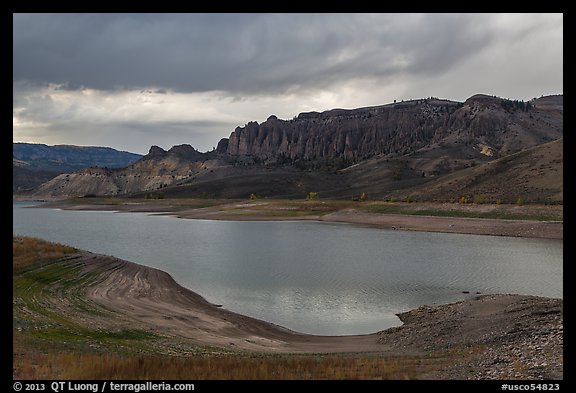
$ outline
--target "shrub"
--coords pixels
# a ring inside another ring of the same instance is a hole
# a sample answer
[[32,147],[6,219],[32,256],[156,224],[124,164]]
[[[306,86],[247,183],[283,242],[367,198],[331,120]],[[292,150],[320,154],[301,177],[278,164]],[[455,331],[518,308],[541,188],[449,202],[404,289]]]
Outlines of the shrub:
[[468,202],[466,197],[464,196],[462,196],[459,201],[460,204],[466,204]]
[[524,199],[522,197],[518,197],[517,201],[516,202],[517,205],[519,206],[523,206],[525,203]]
[[145,199],[164,199],[164,192],[160,191],[158,192],[152,193],[148,193],[145,195]]
[[486,197],[483,195],[474,195],[473,198],[473,202],[476,204],[482,204],[486,202]]
[[314,200],[318,199],[318,193],[316,192],[309,192],[307,195],[306,200]]

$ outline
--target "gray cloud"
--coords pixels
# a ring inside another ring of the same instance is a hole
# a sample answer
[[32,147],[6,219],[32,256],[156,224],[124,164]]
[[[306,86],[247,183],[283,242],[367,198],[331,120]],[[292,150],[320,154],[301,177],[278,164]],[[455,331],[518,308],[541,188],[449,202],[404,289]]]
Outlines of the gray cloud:
[[280,92],[301,86],[322,85],[343,79],[387,76],[400,72],[424,73],[428,75],[445,72],[460,61],[497,38],[492,31],[479,28],[489,16],[453,14],[398,15],[394,14],[200,14],[152,15],[142,14],[98,15],[92,14],[18,15],[14,16],[14,79],[65,84],[72,88],[82,86],[99,89],[138,88],[153,86],[181,91],[204,91],[221,90],[242,93]]
[[13,135],[16,140],[49,143],[101,144],[139,152],[154,144],[169,148],[173,144],[187,143],[206,151],[238,126],[252,120],[264,121],[271,113],[288,119],[303,111],[385,104],[393,100],[435,96],[462,101],[476,93],[492,94],[515,99],[527,99],[544,94],[562,94],[563,52],[563,14],[13,14]]
[[[58,144],[73,141],[72,144],[90,146],[107,146],[122,150],[143,154],[147,153],[151,145],[157,145],[167,150],[175,145],[186,143],[192,143],[195,148],[205,151],[215,148],[219,140],[218,135],[226,135],[234,128],[236,124],[215,121],[183,122],[141,122],[133,121],[106,123],[90,123],[79,120],[56,120],[38,126],[27,128],[36,143]],[[55,135],[67,136],[59,140]],[[27,133],[23,133],[24,138]]]

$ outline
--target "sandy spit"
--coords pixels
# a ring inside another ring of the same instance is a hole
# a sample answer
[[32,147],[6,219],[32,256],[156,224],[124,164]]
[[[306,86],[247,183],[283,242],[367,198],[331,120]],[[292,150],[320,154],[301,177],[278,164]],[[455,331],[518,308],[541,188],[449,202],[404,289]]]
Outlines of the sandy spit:
[[142,203],[110,205],[56,203],[49,204],[50,207],[71,210],[90,210],[132,212],[142,212],[171,215],[179,218],[242,221],[288,221],[299,220],[329,222],[338,222],[377,227],[386,229],[453,233],[536,238],[563,239],[563,222],[547,221],[495,219],[407,215],[397,214],[379,214],[363,212],[353,209],[345,209],[323,215],[283,216],[266,215],[257,210],[251,210],[249,205],[242,203],[242,208],[232,213],[226,207],[238,207],[234,204],[213,206],[215,207],[187,209],[175,209],[169,205],[160,205],[153,203]]
[[192,291],[181,286],[166,272],[113,257],[82,252],[81,260],[88,272],[97,268],[102,278],[87,288],[86,296],[91,300],[128,318],[140,328],[166,334],[195,340],[199,343],[237,349],[272,352],[355,352],[380,351],[386,347],[377,344],[377,334],[352,336],[318,336],[299,333],[277,325],[238,314],[206,301],[203,297]]

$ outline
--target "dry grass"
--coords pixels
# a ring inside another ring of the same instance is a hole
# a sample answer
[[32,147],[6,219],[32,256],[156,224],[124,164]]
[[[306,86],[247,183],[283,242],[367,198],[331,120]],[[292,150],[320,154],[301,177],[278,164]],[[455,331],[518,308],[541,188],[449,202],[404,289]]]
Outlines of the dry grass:
[[65,245],[50,242],[35,238],[29,237],[13,236],[13,269],[15,273],[34,266],[38,264],[42,264],[60,259],[77,251],[73,248]]
[[172,198],[152,199],[132,197],[108,197],[103,196],[99,197],[73,197],[48,203],[47,206],[68,207],[78,205],[91,205],[97,207],[104,207],[108,206],[115,207],[129,206],[137,209],[138,205],[146,206],[151,205],[159,207],[166,207],[172,210],[176,211],[185,209],[202,208],[226,204],[235,201],[234,199],[182,198]]
[[493,219],[516,220],[557,221],[563,221],[563,205],[537,205],[533,204],[529,205],[518,206],[514,204],[469,204],[418,202],[411,203],[401,202],[394,202],[373,201],[363,204],[362,203],[355,205],[357,209],[364,212],[379,214],[394,214],[448,217],[485,218]]
[[332,380],[355,379],[397,380],[414,379],[421,375],[435,370],[446,364],[444,359],[432,357],[384,357],[373,355],[331,355],[327,356],[309,355],[252,355],[236,354],[221,356],[194,356],[185,358],[168,356],[127,356],[111,353],[106,354],[71,352],[53,352],[48,354],[34,353],[27,357],[27,362],[17,361],[14,367],[14,379],[44,379],[48,378],[73,379],[186,380],[317,380],[328,379]]

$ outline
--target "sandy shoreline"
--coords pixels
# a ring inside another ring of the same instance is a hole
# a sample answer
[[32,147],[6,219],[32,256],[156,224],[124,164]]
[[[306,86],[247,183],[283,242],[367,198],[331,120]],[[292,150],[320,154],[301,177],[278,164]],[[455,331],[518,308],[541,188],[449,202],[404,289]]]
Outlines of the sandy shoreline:
[[563,239],[563,223],[526,220],[511,220],[495,219],[448,217],[418,216],[391,214],[375,214],[347,211],[340,211],[321,218],[321,221],[342,222],[405,230],[469,234],[502,236]]
[[537,238],[563,239],[563,222],[550,221],[476,218],[413,215],[407,214],[382,214],[366,212],[351,208],[347,208],[325,214],[285,215],[278,215],[276,211],[268,211],[264,209],[254,209],[265,202],[255,203],[239,202],[209,207],[193,208],[184,208],[151,202],[144,203],[100,204],[60,202],[50,202],[47,207],[71,210],[82,210],[136,212],[171,215],[179,218],[192,219],[226,220],[239,221],[290,221],[299,220],[329,222],[336,222],[370,226],[387,229],[468,234]]
[[140,328],[193,340],[201,344],[255,351],[292,353],[305,352],[361,352],[380,351],[384,348],[375,345],[378,338],[376,334],[352,336],[318,336],[299,333],[277,325],[242,315],[225,309],[209,302],[196,293],[179,285],[169,274],[160,270],[112,257],[82,252],[80,259],[86,271],[102,270],[100,275],[103,279],[87,289],[86,296],[91,300],[128,318]]

